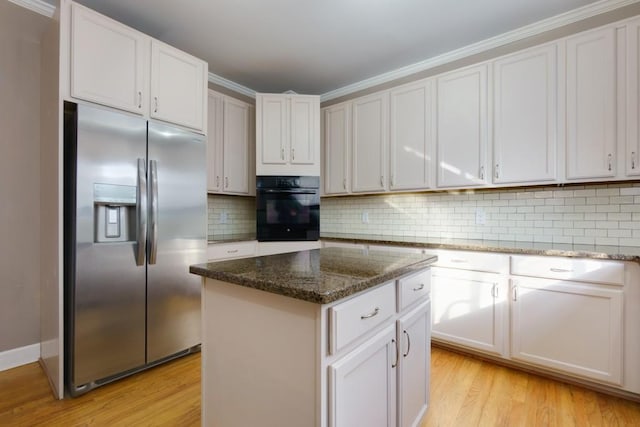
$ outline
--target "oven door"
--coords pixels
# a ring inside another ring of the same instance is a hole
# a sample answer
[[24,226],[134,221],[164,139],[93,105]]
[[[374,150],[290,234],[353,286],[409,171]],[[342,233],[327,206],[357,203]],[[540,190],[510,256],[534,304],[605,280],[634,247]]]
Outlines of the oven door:
[[257,240],[262,241],[280,241],[319,240],[319,207],[320,197],[317,189],[281,189],[259,188],[257,192]]

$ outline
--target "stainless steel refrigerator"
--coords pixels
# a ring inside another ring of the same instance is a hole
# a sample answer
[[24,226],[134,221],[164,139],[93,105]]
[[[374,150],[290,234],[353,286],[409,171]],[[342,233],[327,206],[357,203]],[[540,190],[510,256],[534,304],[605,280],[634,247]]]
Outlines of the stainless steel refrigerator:
[[206,161],[204,136],[130,115],[90,106],[65,103],[65,202],[64,206],[65,298],[65,378],[68,393],[74,397],[95,387],[198,349],[200,341],[200,279],[188,271],[189,265],[206,261]]

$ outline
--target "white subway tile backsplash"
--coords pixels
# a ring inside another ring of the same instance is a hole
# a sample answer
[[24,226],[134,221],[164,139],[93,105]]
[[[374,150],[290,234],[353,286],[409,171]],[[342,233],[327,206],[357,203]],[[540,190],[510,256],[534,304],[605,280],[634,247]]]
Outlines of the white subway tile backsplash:
[[[640,247],[640,183],[573,185],[564,187],[476,190],[445,193],[386,194],[381,196],[323,198],[321,204],[321,231],[328,233],[353,233],[442,238],[466,238],[494,240],[547,242],[585,244],[621,244]],[[485,224],[476,224],[476,212],[479,208],[484,212]],[[369,223],[362,224],[362,213],[365,209],[369,214]]]

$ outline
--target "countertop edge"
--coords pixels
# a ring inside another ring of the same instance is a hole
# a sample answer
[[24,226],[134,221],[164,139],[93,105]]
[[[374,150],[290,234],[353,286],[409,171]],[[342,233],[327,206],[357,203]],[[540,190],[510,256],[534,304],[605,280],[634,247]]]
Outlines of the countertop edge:
[[631,255],[620,253],[614,254],[595,250],[577,249],[531,248],[518,248],[485,244],[477,244],[446,242],[418,242],[383,240],[368,238],[363,236],[362,238],[352,237],[321,236],[320,240],[360,244],[376,244],[425,249],[441,249],[474,251],[521,255],[536,255],[599,259],[621,261],[626,261],[640,263],[640,255]]

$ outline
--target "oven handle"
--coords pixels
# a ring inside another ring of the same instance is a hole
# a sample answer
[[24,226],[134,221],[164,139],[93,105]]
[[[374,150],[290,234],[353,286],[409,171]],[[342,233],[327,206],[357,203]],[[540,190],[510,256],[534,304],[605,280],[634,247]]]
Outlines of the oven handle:
[[299,194],[316,194],[319,193],[315,190],[299,190],[277,189],[259,189],[258,192],[261,193],[278,193]]

